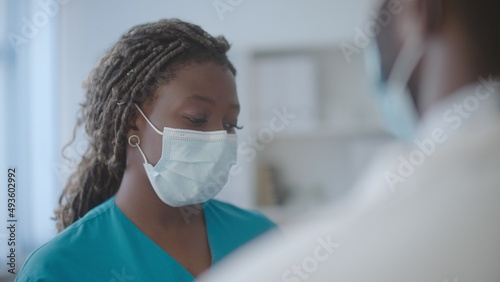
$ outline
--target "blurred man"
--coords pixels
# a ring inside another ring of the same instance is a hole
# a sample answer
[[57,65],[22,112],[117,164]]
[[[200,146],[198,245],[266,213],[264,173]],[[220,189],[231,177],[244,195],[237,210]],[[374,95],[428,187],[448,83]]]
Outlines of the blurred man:
[[[296,225],[286,239],[270,238],[248,248],[213,272],[207,281],[223,282],[228,281],[345,281],[350,282],[373,281],[387,282],[500,281],[500,98],[500,37],[498,33],[500,5],[499,0],[390,0],[380,4],[379,17],[387,17],[393,5],[403,5],[397,14],[391,14],[391,21],[376,33],[375,52],[371,52],[372,72],[379,81],[378,94],[384,115],[391,131],[408,142],[408,149],[400,152],[389,167],[375,169],[387,195],[384,201],[368,210],[341,216],[335,215],[327,208],[310,217],[309,222]],[[365,181],[367,191],[378,184],[374,181]]]

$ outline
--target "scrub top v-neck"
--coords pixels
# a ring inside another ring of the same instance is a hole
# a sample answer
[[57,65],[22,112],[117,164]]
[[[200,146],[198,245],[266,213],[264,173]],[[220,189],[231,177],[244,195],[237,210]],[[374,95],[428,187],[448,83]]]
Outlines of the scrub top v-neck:
[[[15,281],[157,281],[192,281],[196,279],[184,267],[148,237],[127,218],[115,203],[114,197],[94,209],[51,240],[33,252],[29,257]],[[230,204],[215,200],[210,200],[202,205],[206,223],[207,235],[211,253],[213,265],[235,249],[263,233],[275,227],[274,223],[258,212],[241,209]]]

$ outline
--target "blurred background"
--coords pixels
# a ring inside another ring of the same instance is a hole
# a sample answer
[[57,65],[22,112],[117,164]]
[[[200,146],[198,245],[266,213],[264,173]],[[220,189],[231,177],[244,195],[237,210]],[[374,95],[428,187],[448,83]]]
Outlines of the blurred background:
[[[87,145],[84,136],[78,135],[75,143],[66,150],[67,160],[61,156],[61,149],[71,138],[83,92],[81,85],[89,72],[103,54],[126,30],[135,25],[160,19],[174,17],[200,25],[212,35],[223,35],[233,44],[229,56],[238,70],[237,83],[242,110],[239,123],[245,126],[239,133],[238,169],[234,171],[229,184],[218,197],[243,207],[260,210],[279,223],[287,223],[300,214],[327,201],[334,204],[345,197],[376,152],[393,139],[384,131],[364,70],[364,48],[373,38],[377,25],[371,12],[375,1],[371,0],[142,0],[0,0],[0,148],[1,182],[6,183],[8,168],[15,167],[17,172],[16,217],[18,221],[16,230],[18,269],[26,255],[57,234],[52,218],[63,185]],[[6,275],[6,227],[0,228],[0,276]],[[3,226],[7,221],[6,187],[1,193],[0,218]]]

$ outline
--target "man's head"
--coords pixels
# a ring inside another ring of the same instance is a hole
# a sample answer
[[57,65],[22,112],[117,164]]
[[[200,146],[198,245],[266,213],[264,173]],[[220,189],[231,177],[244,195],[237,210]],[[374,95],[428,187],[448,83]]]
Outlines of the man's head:
[[420,113],[422,113],[435,102],[468,83],[474,82],[478,76],[500,75],[500,37],[496,36],[497,29],[500,25],[500,0],[385,0],[381,9],[387,10],[398,1],[403,7],[402,12],[394,15],[392,20],[386,28],[382,29],[377,38],[377,42],[381,53],[383,78],[387,80],[393,70],[398,57],[405,56],[401,51],[405,44],[409,45],[410,53],[423,52],[415,68],[411,70],[411,77],[407,83]]

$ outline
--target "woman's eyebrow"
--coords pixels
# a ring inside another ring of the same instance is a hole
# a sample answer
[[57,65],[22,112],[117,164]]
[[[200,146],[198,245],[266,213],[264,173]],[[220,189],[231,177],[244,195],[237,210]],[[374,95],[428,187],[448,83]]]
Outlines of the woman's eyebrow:
[[188,99],[193,99],[198,100],[203,102],[208,103],[212,105],[215,105],[215,101],[212,99],[211,98],[199,95],[193,95],[187,98]]
[[[199,95],[192,95],[185,99],[193,99],[201,101],[207,103],[211,105],[215,105],[215,101],[211,98]],[[240,109],[240,105],[238,104],[232,104],[230,107],[230,108],[239,110]]]

